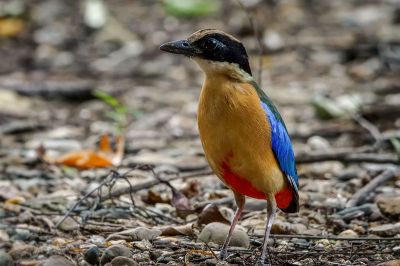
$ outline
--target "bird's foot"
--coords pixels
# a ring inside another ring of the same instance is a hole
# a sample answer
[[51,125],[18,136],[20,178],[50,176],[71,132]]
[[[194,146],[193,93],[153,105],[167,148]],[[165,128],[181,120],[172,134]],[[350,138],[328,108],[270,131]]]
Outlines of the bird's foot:
[[222,249],[219,254],[218,258],[222,261],[224,261],[227,257],[228,253],[227,255],[227,251],[226,249]]

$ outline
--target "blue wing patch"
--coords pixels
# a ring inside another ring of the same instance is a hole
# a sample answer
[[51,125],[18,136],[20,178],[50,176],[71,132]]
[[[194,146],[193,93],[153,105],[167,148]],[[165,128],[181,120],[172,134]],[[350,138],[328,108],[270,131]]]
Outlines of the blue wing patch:
[[296,169],[294,152],[293,151],[291,141],[285,126],[282,121],[280,117],[276,117],[276,116],[271,110],[269,106],[265,102],[261,101],[262,108],[264,109],[269,120],[271,127],[271,139],[272,147],[273,151],[282,171],[287,177],[289,182],[292,187],[297,193],[298,189],[298,178]]

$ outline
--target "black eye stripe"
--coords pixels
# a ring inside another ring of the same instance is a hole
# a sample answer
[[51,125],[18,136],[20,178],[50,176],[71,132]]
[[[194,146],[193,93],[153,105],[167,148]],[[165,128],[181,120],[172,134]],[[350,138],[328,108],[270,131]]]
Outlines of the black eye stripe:
[[203,47],[210,50],[220,47],[221,47],[225,46],[219,41],[213,38],[208,38],[210,39],[206,39],[203,43]]
[[246,51],[244,47],[241,43],[236,40],[224,35],[218,34],[211,34],[196,40],[191,44],[199,50],[198,56],[204,59],[215,61],[233,63],[237,64],[242,69],[246,72],[251,75],[251,70],[249,65]]

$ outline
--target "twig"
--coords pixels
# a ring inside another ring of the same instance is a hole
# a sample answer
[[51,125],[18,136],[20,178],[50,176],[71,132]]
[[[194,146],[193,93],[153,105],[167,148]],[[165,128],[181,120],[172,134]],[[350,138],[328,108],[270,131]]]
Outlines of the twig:
[[86,194],[73,205],[67,212],[64,216],[55,226],[55,228],[58,228],[65,220],[82,202],[88,198],[95,192],[100,188],[110,181],[110,177],[113,178],[113,172],[111,172],[111,173],[107,175],[101,183],[96,187],[90,191]]
[[362,116],[358,114],[357,114],[353,116],[353,120],[354,120],[361,126],[368,131],[375,140],[375,142],[380,142],[382,139],[382,135],[378,128],[373,124]]
[[240,6],[245,12],[249,21],[251,27],[255,36],[257,43],[259,47],[258,54],[259,52],[258,65],[258,85],[261,89],[262,85],[262,79],[263,63],[263,59],[262,57],[264,53],[263,45],[260,37],[259,28],[253,17],[246,8],[241,1],[242,0],[237,0],[237,1]]
[[[271,237],[274,238],[280,239],[285,238],[289,239],[296,238],[310,240],[319,240],[323,239],[332,240],[355,241],[364,241],[368,242],[368,241],[372,242],[387,241],[391,242],[392,241],[400,241],[400,237],[389,237],[385,238],[367,237],[349,237],[331,236],[333,235],[327,236],[318,236],[304,235],[300,234],[296,235],[275,234],[274,234],[271,234]],[[265,235],[258,234],[253,235],[256,237],[262,237]]]
[[[131,187],[124,187],[113,192],[103,197],[102,200],[106,200],[111,198],[112,197],[118,197],[124,194],[130,193],[131,192],[135,192],[146,189],[150,188],[161,183],[160,180],[154,179],[135,185]],[[177,176],[175,175],[169,178],[165,178],[164,181],[168,181],[169,182],[174,180],[181,179],[185,180],[185,179],[197,177],[204,176],[212,174],[212,171],[209,169],[205,169],[207,170],[204,170],[192,172],[182,175]]]
[[397,157],[391,154],[364,153],[357,153],[346,151],[347,152],[341,151],[331,151],[327,152],[323,152],[305,153],[295,155],[297,159],[296,158],[297,163],[302,164],[319,162],[326,161],[340,161],[346,163],[368,163],[391,164],[399,164],[399,161]]
[[380,174],[376,177],[370,182],[361,189],[354,194],[348,202],[347,204],[347,208],[353,207],[358,205],[363,202],[365,198],[379,186],[384,183],[400,174],[400,172],[398,168],[392,167]]

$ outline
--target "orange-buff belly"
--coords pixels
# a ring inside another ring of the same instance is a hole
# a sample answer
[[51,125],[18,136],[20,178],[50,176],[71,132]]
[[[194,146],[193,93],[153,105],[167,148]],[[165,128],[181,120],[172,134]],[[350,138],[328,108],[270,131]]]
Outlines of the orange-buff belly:
[[[225,182],[231,189],[240,194],[254,198],[259,199],[266,199],[266,195],[255,187],[246,179],[232,172],[230,166],[224,161],[221,166],[222,176]],[[286,186],[286,187],[275,195],[275,199],[279,208],[284,209],[288,207],[292,199],[292,193],[290,187]]]

